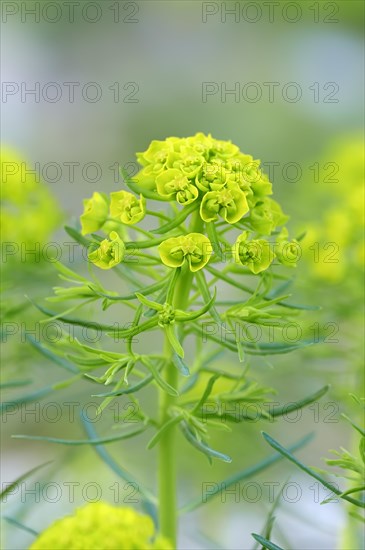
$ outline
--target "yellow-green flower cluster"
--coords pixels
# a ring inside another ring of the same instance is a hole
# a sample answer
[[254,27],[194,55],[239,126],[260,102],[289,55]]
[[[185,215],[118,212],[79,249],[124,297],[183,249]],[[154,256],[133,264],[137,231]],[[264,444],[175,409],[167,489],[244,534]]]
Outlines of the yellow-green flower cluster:
[[116,507],[104,502],[97,502],[88,504],[76,510],[74,515],[57,520],[43,532],[39,536],[30,547],[30,550],[142,550],[173,550],[172,546],[166,539],[155,534],[152,519],[148,516],[137,513],[134,509],[127,507]]
[[0,157],[1,208],[1,235],[4,242],[9,241],[29,245],[30,249],[34,248],[34,243],[45,244],[48,240],[51,234],[61,222],[62,215],[56,201],[44,183],[19,156],[16,152],[6,148],[1,148]]
[[91,198],[84,200],[84,211],[80,218],[82,231],[82,235],[86,235],[111,226],[113,227],[118,224],[134,225],[144,218],[146,211],[146,204],[143,195],[138,200],[132,193],[125,191],[119,191],[110,193],[110,199],[105,193],[94,192]]
[[[295,261],[284,254],[290,249],[294,254],[294,245],[281,235],[276,256],[272,251],[268,242],[263,239],[248,240],[249,231],[260,235],[271,235],[276,228],[284,224],[287,220],[278,203],[268,196],[272,194],[272,185],[260,168],[260,162],[241,152],[237,146],[228,141],[218,140],[198,132],[195,136],[184,138],[170,137],[163,141],[153,140],[145,152],[137,154],[137,158],[142,167],[136,178],[130,184],[132,190],[140,192],[139,200],[134,194],[123,190],[111,193],[109,197],[102,193],[95,192],[92,197],[84,201],[84,212],[81,217],[82,235],[101,230],[110,235],[100,243],[98,248],[89,254],[89,260],[102,269],[109,269],[122,261],[125,252],[123,225],[133,225],[141,221],[146,213],[146,198],[168,201],[175,201],[183,207],[192,205],[186,212],[186,216],[193,212],[195,203],[199,221],[197,227],[206,228],[209,235],[219,235],[211,224],[222,219],[228,224],[233,225],[243,221],[244,227],[238,225],[240,229],[248,228],[237,240],[233,252],[233,258],[256,274],[268,268],[275,257],[283,264],[295,266]],[[209,262],[213,249],[212,242],[202,233],[194,232],[166,239],[158,248],[161,260],[167,267],[178,268],[186,264],[193,273],[201,269]],[[176,229],[179,224],[170,220],[170,229]]]
[[198,133],[194,136],[186,138],[170,137],[163,141],[153,140],[145,152],[136,154],[138,161],[143,167],[137,175],[136,180],[141,190],[153,191],[163,200],[175,200],[182,205],[188,205],[196,201],[200,202],[200,216],[206,222],[215,221],[220,217],[230,224],[234,224],[250,213],[246,220],[257,233],[269,235],[278,226],[286,222],[287,218],[282,212],[279,205],[267,196],[272,194],[272,186],[267,177],[261,170],[259,160],[254,160],[252,156],[244,154],[232,142],[218,140],[209,135]]
[[123,260],[125,253],[125,245],[119,233],[123,232],[123,224],[128,225],[132,225],[137,223],[142,220],[146,212],[146,202],[142,194],[139,200],[131,193],[123,190],[116,192],[112,192],[109,198],[105,193],[94,192],[91,198],[84,200],[84,211],[80,218],[82,236],[96,232],[102,229],[107,232],[112,229],[109,234],[109,240],[105,239],[100,242],[99,247],[88,254],[88,259],[99,268],[104,269],[109,269],[117,265]]

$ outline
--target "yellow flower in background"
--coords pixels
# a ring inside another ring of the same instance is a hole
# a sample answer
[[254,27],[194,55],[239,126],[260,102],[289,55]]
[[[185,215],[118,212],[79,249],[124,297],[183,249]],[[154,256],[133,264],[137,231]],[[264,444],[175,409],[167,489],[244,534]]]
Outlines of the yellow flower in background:
[[23,159],[14,150],[2,147],[0,153],[1,214],[1,223],[0,228],[3,242],[21,243],[30,247],[36,243],[40,245],[44,244],[48,241],[51,234],[59,225],[62,219],[62,214],[55,199],[43,181]]
[[[315,189],[307,188],[311,192],[315,220],[307,231],[306,235],[302,242],[303,254],[307,259],[312,275],[333,283],[337,283],[344,280],[351,275],[351,280],[362,267],[364,259],[364,245],[363,241],[364,223],[364,201],[365,197],[364,178],[364,158],[365,144],[363,139],[351,139],[346,141],[340,141],[331,147],[326,154],[322,163]],[[314,209],[317,204],[319,212]],[[332,171],[331,176],[328,169]]]
[[172,546],[165,538],[155,535],[153,521],[149,516],[140,514],[130,507],[117,507],[104,502],[97,502],[88,504],[76,510],[74,514],[57,520],[49,527],[39,535],[30,547],[30,550],[152,550],[173,550]]

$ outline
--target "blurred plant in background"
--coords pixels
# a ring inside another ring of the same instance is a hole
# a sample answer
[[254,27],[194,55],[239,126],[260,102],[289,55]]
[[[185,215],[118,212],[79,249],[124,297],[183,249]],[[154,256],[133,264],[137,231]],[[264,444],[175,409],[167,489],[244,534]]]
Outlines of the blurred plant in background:
[[29,309],[31,303],[24,297],[28,292],[35,297],[41,291],[42,285],[52,273],[50,262],[52,255],[52,245],[48,243],[55,230],[60,226],[63,216],[61,209],[57,201],[39,175],[21,157],[18,152],[6,147],[1,147],[0,154],[1,216],[0,225],[2,253],[1,272],[1,303],[2,341],[4,349],[2,373],[9,383],[14,382],[14,367],[18,370],[20,362],[27,361],[30,351],[19,345],[21,340],[20,327],[35,320],[34,312]]

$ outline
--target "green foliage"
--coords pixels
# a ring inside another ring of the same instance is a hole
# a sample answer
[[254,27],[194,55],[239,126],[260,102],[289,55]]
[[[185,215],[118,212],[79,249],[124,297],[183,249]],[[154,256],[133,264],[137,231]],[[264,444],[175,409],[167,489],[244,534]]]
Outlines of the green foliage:
[[[168,138],[164,141],[153,141],[146,151],[136,155],[142,167],[135,180],[126,180],[131,192],[123,190],[111,193],[110,197],[98,192],[85,201],[79,227],[66,227],[67,233],[87,251],[88,277],[60,264],[56,265],[60,277],[68,286],[54,286],[54,295],[48,299],[58,311],[34,304],[45,315],[44,323],[56,320],[77,328],[77,336],[64,333],[55,344],[30,341],[46,358],[72,373],[72,377],[39,391],[61,391],[81,378],[102,389],[92,395],[100,401],[99,411],[103,410],[115,399],[128,394],[138,408],[137,425],[132,429],[119,427],[116,435],[99,436],[86,425],[88,437],[84,439],[64,439],[51,436],[16,435],[15,437],[74,446],[91,445],[117,474],[129,480],[129,475],[108,455],[103,446],[147,432],[151,432],[146,452],[158,446],[160,454],[160,488],[158,501],[161,533],[175,543],[176,510],[173,493],[175,484],[172,464],[175,433],[178,429],[191,450],[203,453],[211,464],[214,458],[229,464],[232,460],[224,450],[224,438],[216,450],[210,441],[215,430],[231,431],[235,424],[252,420],[249,412],[237,415],[224,412],[228,408],[260,404],[260,422],[271,421],[289,410],[280,405],[265,413],[265,405],[275,390],[249,376],[247,355],[268,356],[288,353],[314,343],[306,333],[301,340],[289,343],[282,338],[272,342],[265,331],[275,327],[280,330],[305,307],[290,303],[287,289],[291,281],[283,271],[286,266],[295,267],[297,259],[297,241],[290,241],[286,228],[278,229],[288,220],[277,203],[271,199],[272,186],[257,160],[239,151],[237,145],[200,134],[187,138]],[[281,458],[282,450],[277,444],[277,454],[228,478],[224,483],[229,485],[263,470]],[[237,369],[232,373],[210,367],[210,358],[223,350],[235,353]],[[160,414],[147,414],[140,392],[147,388],[159,391]],[[95,304],[101,313],[110,308],[124,324],[101,320],[93,321],[84,306]],[[324,395],[328,386],[290,405],[290,411],[302,408]],[[160,344],[157,333],[164,338],[164,348],[156,353],[147,353],[146,336],[152,333],[156,347]],[[112,273],[130,289],[124,293],[110,289]],[[99,337],[92,346],[84,340],[82,329],[94,331]],[[263,337],[255,342],[250,335],[251,326],[261,327]],[[149,201],[169,202],[167,213],[161,212]],[[221,288],[223,284],[229,288],[235,301],[227,302]],[[186,338],[193,335],[195,342],[192,353],[187,353]],[[156,498],[147,490],[142,489],[146,502],[156,504]],[[184,507],[184,511],[193,510],[203,503],[195,501]],[[24,402],[38,398],[32,393],[21,398]],[[103,273],[107,276],[101,282],[98,275]],[[72,302],[60,310],[59,305]]]

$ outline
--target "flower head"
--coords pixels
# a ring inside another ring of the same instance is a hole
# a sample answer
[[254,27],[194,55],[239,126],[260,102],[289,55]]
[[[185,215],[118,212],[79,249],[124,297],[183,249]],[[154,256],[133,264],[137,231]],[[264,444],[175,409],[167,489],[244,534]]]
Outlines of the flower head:
[[262,239],[248,241],[248,232],[244,231],[237,239],[233,249],[234,258],[236,262],[248,267],[252,273],[257,274],[267,269],[275,257],[270,248],[270,243]]
[[[254,160],[251,156],[240,152],[238,146],[228,141],[214,139],[210,134],[197,133],[197,135],[186,138],[168,138],[164,141],[152,141],[149,147],[145,152],[137,154],[137,158],[142,167],[137,177],[137,182],[141,192],[148,191],[156,191],[160,197],[166,200],[174,199],[182,205],[187,205],[196,200],[204,202],[201,212],[203,220],[216,219],[218,211],[222,210],[221,216],[230,223],[235,223],[257,203],[272,192],[271,184],[267,176],[261,172],[259,160]],[[214,196],[206,194],[222,191],[222,195],[214,195],[215,205],[210,201]],[[243,195],[233,192],[234,187],[239,189]],[[234,195],[228,198],[229,194]]]
[[208,263],[212,250],[212,246],[209,240],[205,235],[198,233],[191,233],[187,235],[168,239],[159,245],[159,251],[162,262],[166,265],[175,268],[182,266],[186,260],[191,271],[195,272],[203,268]]
[[108,216],[109,206],[108,200],[106,196],[102,193],[94,192],[91,198],[84,200],[84,212],[81,216],[80,219],[82,230],[82,234],[84,235],[98,231],[103,226],[106,221]]
[[116,231],[112,231],[109,236],[110,240],[106,239],[102,240],[98,248],[95,250],[89,253],[88,258],[91,262],[97,266],[102,269],[109,269],[117,265],[123,260],[125,252],[125,247],[124,243]]
[[143,219],[146,213],[145,198],[141,195],[139,200],[131,193],[124,191],[119,191],[110,193],[111,200],[110,207],[110,213],[111,217],[116,219],[127,225],[131,225],[137,223]]
[[159,536],[155,537],[153,522],[149,516],[140,514],[130,507],[116,507],[104,502],[95,502],[76,509],[74,514],[57,520],[36,538],[29,550],[47,550],[51,548],[55,550],[78,550],[82,549],[95,550],[103,549],[108,550],[134,550],[138,549],[153,550],[172,550],[172,545],[164,538]]

